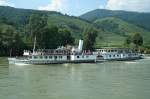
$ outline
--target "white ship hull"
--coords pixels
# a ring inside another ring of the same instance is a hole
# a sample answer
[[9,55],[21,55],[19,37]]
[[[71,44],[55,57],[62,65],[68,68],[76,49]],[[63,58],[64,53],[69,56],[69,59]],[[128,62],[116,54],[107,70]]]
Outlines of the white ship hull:
[[30,60],[26,59],[22,60],[13,58],[9,58],[9,60],[8,58],[9,64],[22,65],[28,65],[32,64],[37,65],[52,64],[58,64],[71,63],[94,63],[97,61],[93,60],[76,60],[72,61],[70,60],[62,61],[58,61],[44,60]]
[[131,57],[117,58],[112,58],[102,59],[98,59],[92,58],[94,59],[90,58],[92,59],[85,59],[71,60],[38,60],[26,59],[8,58],[9,64],[22,65],[28,65],[32,64],[37,65],[52,64],[57,64],[72,63],[95,63],[109,61],[125,61],[136,60],[144,58],[142,57],[138,56],[140,57]]
[[18,65],[22,64],[20,65],[24,64],[22,65],[31,64],[37,64],[35,65],[42,64],[56,64],[71,63],[92,63],[96,62],[96,55],[85,55],[81,54],[79,55],[33,55],[28,57],[24,57],[23,59],[23,57],[19,58],[8,58],[9,64],[14,64]]

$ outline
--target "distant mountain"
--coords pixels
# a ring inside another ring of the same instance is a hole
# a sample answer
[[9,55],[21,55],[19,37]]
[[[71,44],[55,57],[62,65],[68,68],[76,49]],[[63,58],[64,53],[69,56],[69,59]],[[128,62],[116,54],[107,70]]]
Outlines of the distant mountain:
[[92,22],[98,19],[109,17],[115,17],[119,18],[128,22],[139,26],[146,29],[150,30],[150,13],[140,13],[136,12],[120,11],[116,11],[101,9],[98,9],[91,11],[84,14],[79,17],[86,20],[87,20],[91,22]]
[[63,27],[67,27],[71,32],[72,34],[76,39],[77,42],[81,37],[83,32],[85,28],[86,27],[90,25],[97,29],[98,30],[98,34],[95,47],[108,46],[122,46],[126,37],[135,33],[140,33],[144,36],[144,41],[146,42],[150,40],[150,14],[148,13],[138,13],[134,12],[118,11],[104,10],[100,10],[100,9],[89,12],[79,17],[70,16],[62,14],[58,12],[52,11],[43,11],[27,9],[16,9],[18,8],[0,6],[0,30],[4,25],[7,26],[12,26],[16,29],[21,33],[24,32],[25,27],[28,22],[30,15],[35,14],[43,14],[48,16],[48,24],[49,26],[54,25],[58,26],[59,28]]

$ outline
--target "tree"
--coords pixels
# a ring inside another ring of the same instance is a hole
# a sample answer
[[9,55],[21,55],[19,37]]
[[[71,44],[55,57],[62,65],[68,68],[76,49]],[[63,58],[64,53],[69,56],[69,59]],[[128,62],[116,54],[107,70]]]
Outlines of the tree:
[[17,32],[15,32],[13,36],[13,40],[12,53],[13,51],[12,55],[14,52],[14,55],[22,55],[23,53],[23,51],[26,45],[23,41],[21,35]]
[[59,46],[64,46],[68,44],[73,44],[74,43],[74,39],[71,34],[70,31],[69,31],[66,29],[60,29],[56,26],[52,26],[50,27],[46,27],[43,32],[42,41],[41,43],[42,47],[42,48],[49,49],[54,49],[58,47]]
[[65,28],[66,29],[59,29],[60,40],[60,44],[63,46],[66,46],[68,44],[73,45],[74,44],[74,40],[75,40],[72,36],[70,31],[69,30]]
[[124,42],[125,46],[129,47],[131,43],[132,43],[131,38],[129,35],[125,40],[125,44]]
[[22,53],[24,44],[20,35],[13,26],[8,25],[4,25],[2,29],[1,27],[0,36],[0,54],[3,55],[14,55],[12,56],[21,55]]
[[32,14],[30,17],[28,26],[29,28],[29,30],[31,34],[32,40],[33,40],[38,43],[36,44],[40,47],[41,47],[40,42],[42,42],[42,38],[43,34],[42,34],[44,30],[47,26],[47,16],[43,15],[36,14]]
[[138,47],[143,45],[143,39],[142,35],[138,34],[140,33],[135,33],[137,34],[134,34],[132,39],[134,44],[135,44],[136,48],[138,48]]
[[87,28],[86,28],[83,35],[84,45],[84,49],[87,50],[93,50],[94,48],[94,44],[96,40],[97,34],[97,30],[93,29],[95,28],[89,27]]
[[0,50],[2,46],[2,36],[1,27],[0,29]]
[[58,27],[54,26],[49,27],[45,28],[45,31],[44,29],[42,39],[43,45],[42,43],[43,48],[48,49],[54,49],[58,47],[59,45],[59,41],[60,43],[59,38]]

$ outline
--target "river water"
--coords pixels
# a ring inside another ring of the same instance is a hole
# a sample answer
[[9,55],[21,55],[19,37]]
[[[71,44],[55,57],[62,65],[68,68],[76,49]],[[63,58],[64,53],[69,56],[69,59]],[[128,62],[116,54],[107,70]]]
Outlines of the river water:
[[150,99],[150,59],[145,59],[136,61],[120,62],[109,62],[94,64],[73,64],[51,65],[37,65],[21,66],[9,65],[6,58],[0,58],[0,99]]

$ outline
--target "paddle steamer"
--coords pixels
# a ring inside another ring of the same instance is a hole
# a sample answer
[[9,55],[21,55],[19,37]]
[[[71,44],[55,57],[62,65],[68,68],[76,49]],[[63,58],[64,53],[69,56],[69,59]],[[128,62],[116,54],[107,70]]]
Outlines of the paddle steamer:
[[35,51],[35,43],[34,46],[33,52],[25,50],[23,54],[23,57],[8,58],[9,62],[9,64],[23,65],[34,64],[54,64],[71,63],[93,63],[106,61],[115,60],[130,60],[141,59],[142,57],[142,55],[138,53],[134,50],[130,49],[112,48],[96,49],[95,51],[91,51],[89,50],[87,51],[83,50],[83,40],[79,40],[79,44],[77,48],[76,47],[68,48],[64,47],[60,47],[56,49],[51,50],[49,49],[40,49]]

